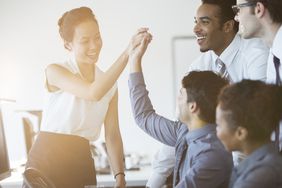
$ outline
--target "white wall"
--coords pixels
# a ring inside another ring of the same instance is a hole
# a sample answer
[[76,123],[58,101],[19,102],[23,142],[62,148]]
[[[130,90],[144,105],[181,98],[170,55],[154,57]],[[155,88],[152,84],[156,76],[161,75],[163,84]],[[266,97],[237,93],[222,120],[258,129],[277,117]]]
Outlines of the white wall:
[[[109,67],[127,45],[129,40],[135,31],[140,27],[149,27],[150,31],[153,35],[153,40],[143,60],[145,77],[153,104],[157,112],[172,119],[174,112],[173,82],[172,67],[172,56],[171,41],[174,36],[185,35],[192,35],[193,19],[196,8],[200,2],[199,0],[107,0],[62,0],[58,1],[50,0],[0,0],[0,97],[12,98],[16,99],[18,108],[27,109],[42,109],[44,88],[43,89],[44,75],[44,68],[47,64],[64,60],[65,52],[58,33],[57,20],[64,12],[72,8],[83,6],[88,6],[93,9],[99,22],[104,45],[100,56],[99,65],[104,69]],[[128,73],[128,67],[118,81],[119,87],[119,98],[120,124],[126,153],[127,152],[140,152],[150,155],[154,153],[158,147],[159,143],[150,138],[134,125],[129,102],[127,83]]]

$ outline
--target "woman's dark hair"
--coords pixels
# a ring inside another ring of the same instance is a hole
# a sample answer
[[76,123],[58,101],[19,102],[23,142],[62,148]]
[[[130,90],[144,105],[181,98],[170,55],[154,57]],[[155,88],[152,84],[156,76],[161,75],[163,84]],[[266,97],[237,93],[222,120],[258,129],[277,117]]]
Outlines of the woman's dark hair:
[[74,33],[74,30],[77,25],[85,21],[90,20],[97,22],[95,16],[90,8],[86,7],[79,7],[81,8],[76,8],[66,12],[63,15],[58,21],[59,29],[60,36],[65,40],[69,42],[72,41]]
[[248,80],[244,80],[240,82],[227,87],[223,89],[218,98],[219,106],[223,111],[227,112],[225,117],[227,121],[229,126],[233,129],[235,129],[239,126],[246,128],[248,131],[248,139],[255,141],[263,141],[269,139],[272,132],[276,126],[279,126],[279,121],[282,116],[282,88],[274,85],[268,85],[260,81]]
[[202,3],[205,4],[210,4],[218,6],[220,10],[220,15],[221,22],[222,24],[230,20],[234,21],[234,32],[237,33],[239,29],[239,23],[234,20],[235,15],[232,9],[232,6],[236,4],[236,0],[202,0]]
[[200,112],[199,117],[203,120],[209,123],[215,123],[215,114],[218,94],[219,94],[221,89],[228,84],[228,81],[222,78],[218,75],[211,71],[192,71],[186,76],[182,79],[182,85],[186,90],[188,98],[187,102],[196,102],[200,110]]

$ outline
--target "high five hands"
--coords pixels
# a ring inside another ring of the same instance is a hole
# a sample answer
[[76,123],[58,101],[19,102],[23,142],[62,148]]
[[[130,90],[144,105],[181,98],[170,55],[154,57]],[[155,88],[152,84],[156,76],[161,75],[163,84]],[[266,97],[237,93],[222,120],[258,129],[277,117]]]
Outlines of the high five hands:
[[141,60],[147,48],[149,43],[150,43],[152,39],[152,35],[147,31],[150,29],[146,28],[142,28],[138,29],[137,33],[133,36],[128,49],[128,54],[130,59]]

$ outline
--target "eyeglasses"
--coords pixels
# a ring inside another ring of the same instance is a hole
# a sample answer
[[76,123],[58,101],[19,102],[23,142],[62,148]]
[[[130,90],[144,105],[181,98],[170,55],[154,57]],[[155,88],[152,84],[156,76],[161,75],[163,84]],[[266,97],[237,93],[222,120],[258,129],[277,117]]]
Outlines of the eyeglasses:
[[242,7],[246,7],[255,6],[257,2],[248,2],[240,4],[236,5],[234,5],[233,4],[232,9],[236,16],[240,11],[240,10]]

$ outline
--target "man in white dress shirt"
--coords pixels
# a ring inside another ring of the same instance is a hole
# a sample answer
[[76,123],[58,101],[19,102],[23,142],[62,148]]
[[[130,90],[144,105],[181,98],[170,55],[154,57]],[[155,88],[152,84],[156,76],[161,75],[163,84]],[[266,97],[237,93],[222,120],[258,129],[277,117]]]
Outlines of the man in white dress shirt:
[[[238,28],[238,24],[233,19],[235,15],[232,10],[232,5],[236,4],[236,0],[202,0],[202,4],[198,9],[195,18],[195,22],[194,33],[196,34],[198,43],[202,54],[193,62],[189,68],[189,71],[196,70],[211,70],[220,73],[217,62],[220,60],[224,67],[225,76],[232,82],[238,82],[243,79],[266,80],[266,70],[268,54],[269,49],[258,39],[244,40],[237,34]],[[159,152],[155,157],[153,163],[153,172],[147,183],[147,187],[152,187],[157,188],[163,186],[168,175],[172,173],[174,164],[174,147],[163,146]],[[236,155],[234,157],[234,163],[236,166],[241,156]]]
[[[282,0],[237,0],[237,5],[233,6],[233,9],[236,14],[235,20],[240,23],[240,30],[243,37],[247,39],[249,38],[258,37],[262,39],[270,48],[270,50],[267,67],[267,83],[273,83],[278,85],[282,85],[282,64],[281,66],[282,58],[282,26],[281,28],[282,20]],[[280,149],[279,146],[279,139],[275,139],[277,147],[281,150],[282,144],[282,123],[280,123]],[[276,131],[275,137],[278,138],[279,136],[279,126]]]

